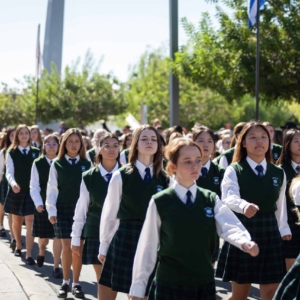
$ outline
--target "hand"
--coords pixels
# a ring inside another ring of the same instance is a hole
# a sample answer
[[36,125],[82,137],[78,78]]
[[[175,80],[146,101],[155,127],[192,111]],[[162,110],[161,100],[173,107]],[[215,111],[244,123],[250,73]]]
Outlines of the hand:
[[256,213],[259,209],[259,207],[257,205],[250,203],[248,204],[244,207],[244,215],[248,218],[252,218]]
[[71,249],[73,253],[78,254],[76,255],[80,256],[80,248],[82,247],[78,246],[71,245]]
[[40,205],[36,208],[39,213],[41,213],[45,210],[44,209],[43,205]]
[[284,240],[288,241],[292,239],[292,235],[286,235],[282,237],[282,240]]
[[19,185],[18,184],[14,184],[12,187],[14,193],[19,193],[20,191],[21,190]]
[[57,217],[55,216],[53,216],[49,218],[49,220],[52,225],[57,223]]
[[98,260],[103,264],[104,264],[106,257],[106,256],[99,254],[98,256]]
[[244,243],[242,246],[243,250],[247,253],[248,253],[252,256],[254,257],[258,255],[259,253],[259,249],[258,245],[254,242],[247,242],[249,243]]

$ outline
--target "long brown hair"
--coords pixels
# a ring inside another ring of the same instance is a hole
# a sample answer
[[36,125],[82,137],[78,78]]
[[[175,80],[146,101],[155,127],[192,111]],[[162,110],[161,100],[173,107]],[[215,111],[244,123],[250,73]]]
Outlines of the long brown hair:
[[15,132],[14,139],[12,143],[9,148],[9,150],[12,149],[16,150],[19,145],[19,141],[18,136],[21,130],[21,129],[26,128],[28,130],[29,136],[28,145],[31,149],[32,148],[31,143],[31,136],[29,127],[25,124],[19,124],[16,129]]
[[231,140],[230,148],[235,147],[236,143],[238,139],[239,134],[241,133],[244,127],[247,123],[248,122],[241,122],[237,124],[236,124],[234,128],[233,135],[232,139]]
[[215,143],[215,136],[213,131],[208,127],[204,125],[200,125],[202,126],[196,126],[193,128],[192,135],[192,139],[195,143],[199,135],[203,132],[207,132],[211,137],[214,143],[214,148],[210,158],[212,160],[214,157],[216,148]]
[[266,161],[272,163],[271,142],[269,133],[265,126],[260,122],[256,121],[250,121],[244,126],[242,132],[239,134],[233,158],[232,163],[241,161],[247,158],[247,153],[246,149],[243,145],[243,143],[247,135],[250,130],[251,129],[255,127],[259,127],[263,129],[266,133],[268,137],[269,141],[268,151],[265,154]]
[[38,143],[39,143],[42,149],[43,143],[43,142],[39,127],[37,126],[39,125],[34,125],[30,127],[30,132],[31,134],[32,130],[36,129],[38,133]]
[[76,134],[79,137],[81,145],[79,150],[78,155],[81,157],[79,158],[87,159],[82,137],[79,130],[75,128],[70,128],[65,132],[61,141],[60,147],[59,149],[58,158],[61,159],[66,154],[67,154],[66,144],[67,140],[72,134]]
[[5,148],[5,144],[7,133],[5,132],[1,132],[0,135],[1,136],[0,149],[1,150]]
[[163,159],[160,135],[157,130],[153,126],[149,125],[145,124],[147,125],[142,125],[136,129],[134,130],[132,140],[132,145],[131,143],[129,154],[128,161],[131,166],[131,170],[130,168],[128,172],[131,173],[135,167],[135,163],[138,157],[138,150],[137,148],[141,132],[145,130],[153,130],[157,138],[157,145],[158,143],[157,151],[154,155],[153,164],[153,173],[157,176],[160,172],[162,169],[162,157]]

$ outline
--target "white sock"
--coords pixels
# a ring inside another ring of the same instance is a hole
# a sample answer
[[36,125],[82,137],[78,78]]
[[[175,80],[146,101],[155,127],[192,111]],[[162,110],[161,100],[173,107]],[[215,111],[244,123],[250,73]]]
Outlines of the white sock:
[[70,284],[70,280],[63,280],[63,284],[65,284],[69,285]]
[[72,283],[72,288],[78,285],[81,285],[78,283]]

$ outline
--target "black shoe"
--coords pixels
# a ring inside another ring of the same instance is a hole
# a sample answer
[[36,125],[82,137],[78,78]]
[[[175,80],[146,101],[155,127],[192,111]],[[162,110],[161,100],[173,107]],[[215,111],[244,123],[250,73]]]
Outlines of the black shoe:
[[14,252],[16,248],[16,241],[14,238],[11,242],[10,247],[12,250]]
[[56,278],[63,278],[63,274],[60,268],[55,268],[53,271],[53,277]]
[[67,284],[63,284],[60,288],[57,294],[57,297],[60,298],[67,298],[67,297],[68,292],[70,292],[70,286]]
[[37,259],[37,263],[38,267],[42,267],[44,263],[44,256],[42,256],[38,255],[36,261]]
[[14,252],[14,256],[19,257],[23,256],[21,254],[21,249],[16,249]]
[[0,235],[3,237],[7,236],[6,235],[6,231],[3,227],[0,231]]
[[28,257],[29,258],[26,258],[25,262],[27,263],[25,264],[31,265],[35,265],[36,264],[32,257]]
[[77,285],[72,288],[72,294],[77,298],[79,298],[83,299],[85,297],[83,291],[82,292],[82,287],[79,285]]

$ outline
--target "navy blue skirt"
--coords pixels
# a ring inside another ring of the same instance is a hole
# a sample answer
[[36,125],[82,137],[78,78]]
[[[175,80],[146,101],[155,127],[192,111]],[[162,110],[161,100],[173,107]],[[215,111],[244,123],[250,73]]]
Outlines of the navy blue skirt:
[[99,238],[86,237],[85,240],[83,249],[82,260],[82,264],[87,265],[101,265],[101,263],[98,259],[99,249],[100,243]]
[[45,209],[44,211],[40,213],[35,209],[34,216],[34,218],[32,230],[32,236],[42,238],[53,238],[55,237],[53,225],[50,222],[48,218],[48,213]]

